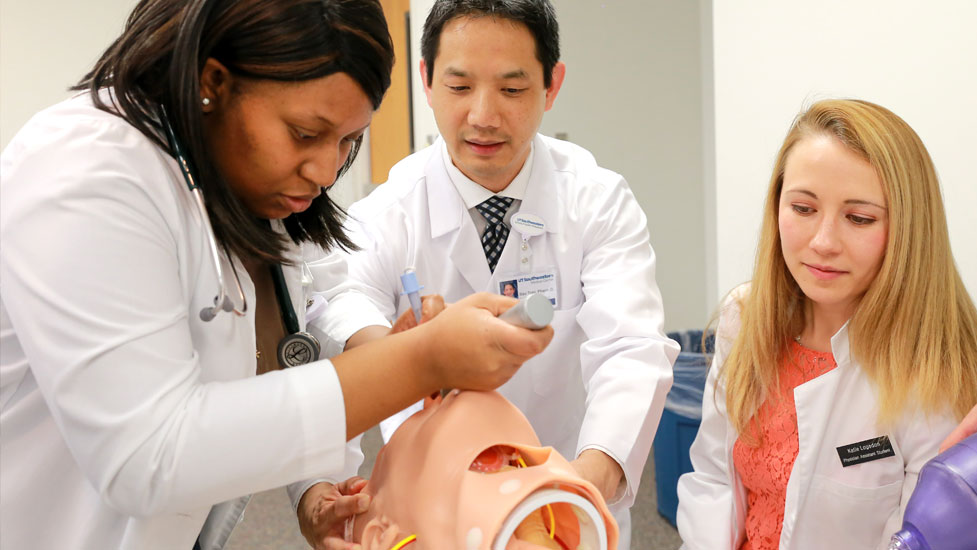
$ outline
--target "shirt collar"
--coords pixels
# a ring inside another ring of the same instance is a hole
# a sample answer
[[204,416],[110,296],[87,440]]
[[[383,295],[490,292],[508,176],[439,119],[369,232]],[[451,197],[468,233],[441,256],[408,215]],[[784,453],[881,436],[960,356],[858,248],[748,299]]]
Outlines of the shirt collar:
[[453,163],[444,141],[442,141],[442,156],[447,174],[463,200],[467,209],[473,208],[493,195],[512,198],[520,201],[524,198],[532,170],[534,158],[535,146],[531,143],[530,151],[520,171],[507,187],[498,193],[493,193],[475,182],[462,173]]

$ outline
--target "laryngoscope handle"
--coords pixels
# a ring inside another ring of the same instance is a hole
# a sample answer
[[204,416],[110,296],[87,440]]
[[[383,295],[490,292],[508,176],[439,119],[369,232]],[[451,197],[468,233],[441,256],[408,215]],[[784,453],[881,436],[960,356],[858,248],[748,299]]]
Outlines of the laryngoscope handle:
[[518,304],[501,314],[498,318],[514,325],[529,329],[541,329],[549,325],[553,318],[554,314],[554,310],[552,304],[549,299],[542,294],[532,294],[525,298],[520,300]]

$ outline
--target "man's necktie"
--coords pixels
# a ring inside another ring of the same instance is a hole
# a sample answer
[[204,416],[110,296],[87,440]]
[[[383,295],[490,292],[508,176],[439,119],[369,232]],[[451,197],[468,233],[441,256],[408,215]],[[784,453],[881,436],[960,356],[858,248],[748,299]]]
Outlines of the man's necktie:
[[509,228],[503,221],[506,213],[513,201],[513,198],[493,196],[477,205],[476,208],[486,221],[487,225],[481,239],[482,246],[491,272],[493,272],[501,254],[509,233]]

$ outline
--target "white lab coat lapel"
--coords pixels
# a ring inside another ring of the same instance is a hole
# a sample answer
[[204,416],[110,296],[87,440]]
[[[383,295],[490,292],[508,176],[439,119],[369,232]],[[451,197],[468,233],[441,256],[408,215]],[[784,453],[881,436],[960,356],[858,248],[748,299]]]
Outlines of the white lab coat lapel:
[[[558,175],[550,151],[538,134],[534,139],[534,163],[527,188],[519,212],[533,214],[542,218],[546,225],[546,233],[561,233],[565,209],[563,205],[565,201],[557,182]],[[517,243],[512,248],[517,248],[521,235],[515,230],[516,239],[509,239]]]
[[471,287],[472,292],[484,290],[488,286],[491,276],[475,226],[462,199],[444,167],[443,148],[438,147],[438,153],[431,155],[425,172],[428,176],[428,204],[432,243],[444,239],[444,246],[448,249],[451,262]]
[[[539,216],[546,223],[546,234],[529,238],[530,246],[535,250],[542,251],[547,246],[550,235],[559,233],[563,223],[563,199],[556,181],[558,176],[555,170],[555,165],[549,150],[538,134],[534,139],[534,162],[525,194],[517,212]],[[510,233],[499,260],[497,270],[488,282],[489,286],[479,289],[499,293],[498,282],[499,278],[515,269],[519,269],[522,234],[518,230],[510,226]],[[536,261],[531,267],[536,270],[540,267]],[[479,241],[479,252],[483,255]]]
[[[820,446],[801,445],[801,442],[829,442],[827,420],[837,405],[839,392],[849,386],[844,382],[855,374],[855,367],[849,363],[847,332],[844,328],[839,332],[845,335],[839,339],[837,333],[832,340],[833,354],[838,366],[831,371],[823,374],[799,386],[794,389],[795,406],[799,448],[786,489],[786,501],[793,504],[795,510],[801,507],[805,501],[811,480],[814,476]],[[791,542],[795,531],[798,514],[796,512],[790,516],[785,516],[783,521],[780,540],[783,548],[793,548]],[[839,345],[843,341],[843,352],[839,355]]]

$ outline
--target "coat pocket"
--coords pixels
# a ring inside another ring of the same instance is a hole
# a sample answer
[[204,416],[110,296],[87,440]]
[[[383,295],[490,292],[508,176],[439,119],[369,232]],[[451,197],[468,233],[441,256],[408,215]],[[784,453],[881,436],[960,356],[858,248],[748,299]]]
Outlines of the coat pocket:
[[818,540],[823,548],[844,548],[854,550],[876,550],[883,541],[885,526],[890,516],[899,507],[903,484],[902,480],[874,487],[861,487],[849,485],[822,475],[814,475],[809,495],[797,521],[794,538],[798,541]]

